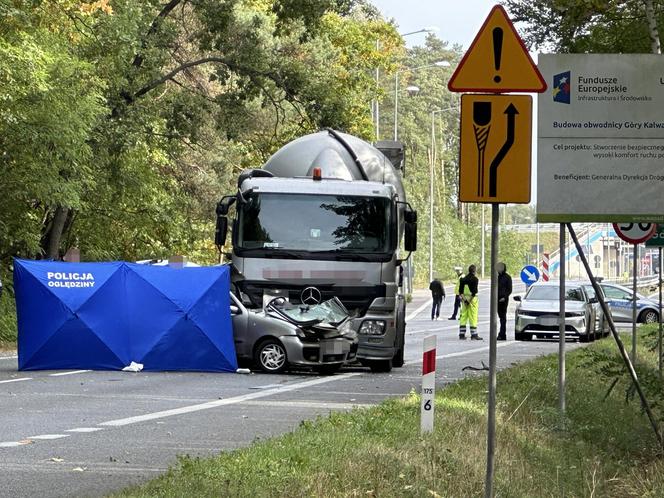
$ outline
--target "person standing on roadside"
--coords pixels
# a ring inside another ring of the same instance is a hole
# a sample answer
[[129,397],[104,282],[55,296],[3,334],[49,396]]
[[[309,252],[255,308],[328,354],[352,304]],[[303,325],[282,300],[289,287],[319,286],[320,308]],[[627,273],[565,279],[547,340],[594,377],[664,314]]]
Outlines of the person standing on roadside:
[[466,326],[470,325],[471,340],[482,340],[477,331],[479,312],[478,279],[476,275],[476,265],[470,265],[468,269],[468,274],[464,277],[460,279],[460,294],[462,299],[460,320],[459,339],[466,339]]
[[462,268],[458,266],[454,268],[457,276],[454,291],[455,296],[454,305],[452,316],[449,317],[448,320],[456,320],[457,314],[461,304],[460,285],[460,281],[463,276]]
[[497,308],[500,325],[499,334],[498,332],[497,340],[506,340],[506,332],[507,310],[509,303],[509,297],[512,292],[512,278],[506,271],[506,266],[503,262],[499,262],[496,267],[498,272],[498,299]]
[[441,305],[443,300],[445,299],[445,292],[444,288],[442,284],[438,278],[434,277],[434,280],[430,284],[429,289],[431,292],[433,302],[432,306],[431,315],[432,320],[439,318]]

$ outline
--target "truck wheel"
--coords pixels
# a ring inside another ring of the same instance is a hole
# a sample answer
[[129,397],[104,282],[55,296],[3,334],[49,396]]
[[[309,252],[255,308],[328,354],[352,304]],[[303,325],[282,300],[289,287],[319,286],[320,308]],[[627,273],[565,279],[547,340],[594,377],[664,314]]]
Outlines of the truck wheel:
[[393,359],[387,360],[373,360],[369,362],[369,367],[373,373],[386,373],[391,371],[393,366]]
[[404,363],[404,347],[402,346],[397,352],[393,358],[392,361],[392,366],[396,368],[398,368],[403,367]]
[[256,362],[260,369],[267,373],[279,373],[284,371],[288,365],[286,351],[282,343],[274,339],[266,339],[259,344],[256,348],[254,357]]

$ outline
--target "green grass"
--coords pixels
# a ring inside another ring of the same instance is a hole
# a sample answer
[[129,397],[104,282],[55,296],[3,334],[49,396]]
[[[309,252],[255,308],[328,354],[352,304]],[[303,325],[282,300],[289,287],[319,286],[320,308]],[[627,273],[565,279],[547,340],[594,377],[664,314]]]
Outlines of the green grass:
[[[302,422],[298,431],[208,459],[181,457],[178,465],[163,476],[144,485],[124,490],[118,497],[292,497],[303,496],[326,497],[471,497],[483,495],[486,433],[486,379],[478,378],[463,380],[437,394],[436,430],[429,438],[419,436],[419,398],[414,393],[403,399],[390,400],[376,407]],[[650,426],[637,401],[629,393],[630,382],[623,372],[612,338],[568,354],[567,415],[562,425],[557,409],[557,356],[548,356],[501,372],[498,377],[498,400],[496,497],[664,497],[664,465]],[[662,413],[662,384],[657,375],[656,357],[649,350],[655,339],[652,328],[642,330],[639,370],[659,417]],[[621,379],[604,399],[617,372]]]
[[14,297],[10,293],[6,288],[0,297],[0,350],[5,349],[15,349],[17,336],[16,311]]

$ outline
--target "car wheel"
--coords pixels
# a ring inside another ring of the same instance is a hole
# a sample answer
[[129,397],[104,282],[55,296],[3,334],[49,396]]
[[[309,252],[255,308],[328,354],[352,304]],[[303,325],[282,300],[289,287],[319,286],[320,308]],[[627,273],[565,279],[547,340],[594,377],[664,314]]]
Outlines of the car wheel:
[[515,340],[518,341],[528,341],[532,340],[532,334],[526,333],[520,332],[522,333],[515,332]]
[[321,375],[332,375],[340,370],[342,364],[333,364],[331,365],[322,365],[314,367],[314,371],[315,371]]
[[368,363],[370,368],[373,373],[386,373],[391,371],[393,366],[393,359],[387,360],[373,360]]
[[658,323],[659,317],[656,311],[652,310],[644,310],[639,317],[638,322],[649,324],[654,323]]
[[579,335],[579,342],[582,343],[586,343],[590,342],[590,335],[586,333],[587,334],[583,334]]
[[257,346],[255,354],[255,360],[262,371],[269,373],[279,373],[285,370],[288,365],[286,351],[282,343],[274,339],[266,339]]

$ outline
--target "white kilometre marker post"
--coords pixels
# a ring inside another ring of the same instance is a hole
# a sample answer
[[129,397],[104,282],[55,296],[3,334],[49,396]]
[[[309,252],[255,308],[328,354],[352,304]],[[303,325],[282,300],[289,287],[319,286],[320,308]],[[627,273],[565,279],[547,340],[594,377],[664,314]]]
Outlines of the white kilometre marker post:
[[433,335],[424,338],[423,347],[422,380],[421,405],[421,434],[433,432],[434,420],[435,390],[435,370],[437,337]]

